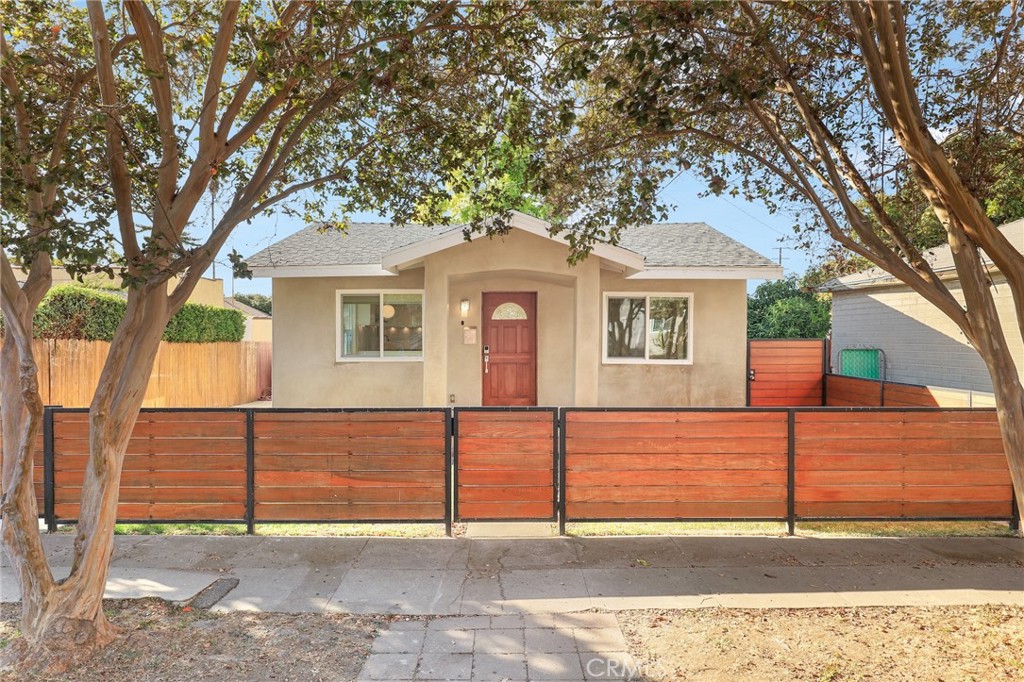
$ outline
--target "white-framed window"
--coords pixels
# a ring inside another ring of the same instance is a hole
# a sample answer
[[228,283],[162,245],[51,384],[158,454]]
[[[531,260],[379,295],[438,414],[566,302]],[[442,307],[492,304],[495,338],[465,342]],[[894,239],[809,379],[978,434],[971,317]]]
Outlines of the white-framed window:
[[336,295],[336,361],[341,362],[380,361],[423,361],[423,290],[337,290]]
[[606,292],[604,296],[603,305],[604,336],[603,341],[603,362],[607,364],[692,364],[693,351],[692,318],[693,294],[684,293]]

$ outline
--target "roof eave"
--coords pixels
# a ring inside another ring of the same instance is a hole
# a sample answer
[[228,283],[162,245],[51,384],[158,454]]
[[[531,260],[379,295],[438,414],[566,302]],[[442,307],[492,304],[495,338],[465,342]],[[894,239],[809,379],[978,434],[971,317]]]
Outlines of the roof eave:
[[729,280],[766,279],[777,279],[783,277],[783,269],[779,266],[766,266],[701,267],[683,267],[671,266],[651,267],[625,277],[630,280],[683,279],[708,279]]
[[254,277],[279,278],[339,277],[392,277],[398,274],[386,269],[378,264],[349,264],[347,265],[307,265],[275,266],[249,266]]

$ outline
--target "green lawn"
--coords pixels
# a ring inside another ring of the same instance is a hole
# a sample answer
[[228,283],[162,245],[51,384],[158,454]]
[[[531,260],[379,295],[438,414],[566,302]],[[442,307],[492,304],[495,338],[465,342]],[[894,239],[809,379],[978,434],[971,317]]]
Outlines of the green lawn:
[[[255,534],[261,536],[317,536],[334,537],[357,536],[398,537],[444,537],[444,527],[438,524],[256,524]],[[228,524],[190,523],[188,524],[118,524],[115,528],[115,535],[246,535],[246,524]]]

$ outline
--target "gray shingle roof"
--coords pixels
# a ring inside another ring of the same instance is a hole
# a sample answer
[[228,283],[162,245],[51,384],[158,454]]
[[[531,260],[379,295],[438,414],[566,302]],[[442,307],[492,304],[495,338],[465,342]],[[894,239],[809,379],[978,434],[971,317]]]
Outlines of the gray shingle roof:
[[[455,230],[462,230],[463,226],[394,225],[387,223],[352,223],[345,233],[332,229],[324,230],[315,224],[269,246],[247,259],[249,267],[319,266],[340,265],[379,265],[384,255],[393,250]],[[666,223],[629,227],[621,233],[619,246],[644,256],[647,267],[777,267],[774,262],[704,223]]]
[[630,227],[621,232],[619,246],[644,256],[647,267],[777,267],[776,263],[703,222],[649,224]]
[[[818,288],[822,291],[839,291],[859,288],[903,283],[888,272],[878,267],[872,268],[830,280]],[[956,271],[950,247],[947,243],[934,248],[922,254],[935,272],[940,274]],[[997,228],[1017,250],[1024,254],[1024,218],[1002,225]],[[985,266],[994,269],[991,261],[983,252],[982,261]]]
[[428,239],[453,230],[461,230],[463,226],[434,226],[410,225],[400,226],[387,223],[351,223],[345,233],[329,227],[325,229],[319,225],[311,225],[271,245],[248,258],[246,262],[251,267],[314,266],[369,264],[379,265],[384,255],[395,249]]

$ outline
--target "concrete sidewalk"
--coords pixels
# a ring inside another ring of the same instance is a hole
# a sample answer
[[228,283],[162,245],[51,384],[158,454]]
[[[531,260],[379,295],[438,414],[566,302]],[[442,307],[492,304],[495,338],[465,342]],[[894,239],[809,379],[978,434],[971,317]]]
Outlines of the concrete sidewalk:
[[[590,609],[683,608],[723,606],[751,608],[782,607],[1005,604],[1024,605],[1024,540],[1006,538],[843,539],[768,537],[669,537],[528,539],[524,540],[169,536],[118,536],[108,590],[109,597],[155,596],[184,602],[218,578],[237,578],[240,584],[213,607],[217,610],[378,613],[421,615],[480,615],[566,613]],[[59,576],[69,571],[72,535],[46,535],[44,545]],[[0,570],[0,601],[17,601],[19,584],[5,561]]]

